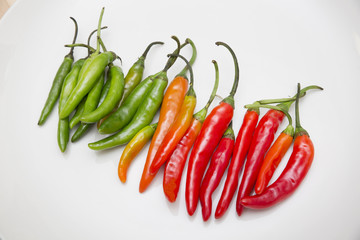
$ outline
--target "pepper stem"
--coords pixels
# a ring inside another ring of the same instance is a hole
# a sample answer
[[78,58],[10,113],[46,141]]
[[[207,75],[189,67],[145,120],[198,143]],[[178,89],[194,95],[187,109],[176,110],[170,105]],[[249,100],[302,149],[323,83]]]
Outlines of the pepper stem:
[[95,49],[88,45],[80,43],[76,44],[68,44],[64,46],[67,47],[72,47],[70,48],[77,47],[85,47],[89,49],[89,50],[94,52],[95,50]]
[[186,65],[183,69],[177,76],[181,76],[185,77],[187,70],[188,72],[189,66],[190,65],[191,66],[192,66],[196,59],[197,55],[197,50],[195,45],[191,39],[187,38],[185,42],[186,44],[189,43],[191,45],[192,49],[193,50],[191,59],[189,61],[189,65],[188,65]]
[[160,45],[164,44],[164,43],[160,41],[156,41],[151,43],[150,43],[145,50],[141,57],[143,57],[145,59],[147,55],[147,54],[152,46],[158,44],[162,44]]
[[283,107],[277,106],[267,105],[256,103],[255,104],[251,104],[245,105],[245,108],[251,109],[255,108],[259,108],[259,107],[271,109],[276,110],[283,112],[286,116],[288,120],[290,126],[291,124],[292,126],[292,119],[290,115],[287,110],[282,108]]
[[[72,17],[69,18],[74,22],[75,26],[75,31],[73,39],[72,44],[75,44],[77,38],[78,32],[78,25],[76,20]],[[72,57],[73,59],[73,55],[74,47],[71,47],[69,54],[66,56]]]
[[171,57],[179,57],[183,60],[184,60],[186,64],[189,69],[190,77],[189,85],[189,89],[187,93],[187,96],[195,96],[195,93],[193,87],[194,80],[192,67],[191,66],[189,62],[186,58],[181,55],[177,54],[169,54],[166,56]]
[[230,46],[223,42],[218,42],[214,43],[218,46],[221,45],[227,48],[230,52],[233,58],[235,67],[235,76],[233,86],[230,93],[230,96],[234,96],[237,90],[239,79],[239,68],[237,58],[234,52],[230,47]]
[[[299,95],[299,99],[300,97],[300,96],[304,96],[306,92],[307,91],[311,89],[316,89],[323,90],[323,88],[315,85],[311,85],[311,86],[306,87],[300,90]],[[278,105],[279,106],[287,110],[289,109],[291,105],[294,101],[293,99],[292,101],[286,102],[284,102]],[[297,94],[292,98],[295,98],[295,101],[298,95],[298,94]]]
[[205,119],[207,112],[208,109],[214,99],[215,98],[218,87],[219,81],[219,71],[217,63],[215,60],[212,60],[213,65],[214,63],[215,71],[215,81],[212,92],[208,101],[204,108],[201,109],[201,110],[194,114],[194,118],[201,122],[203,122]]
[[295,127],[296,125],[295,132],[295,137],[303,135],[309,135],[305,129],[303,129],[300,123],[299,105],[300,87],[300,83],[298,83],[297,88],[297,92],[295,106]]
[[[169,58],[163,70],[162,70],[163,72],[167,72],[167,71],[175,62],[177,58],[178,57],[173,57]],[[181,48],[179,39],[175,36],[170,37],[175,40],[177,44],[177,48],[173,53],[173,54],[177,55],[181,52],[180,51]]]
[[[94,33],[95,33],[99,30],[96,29],[92,31],[89,36],[87,42],[87,43],[90,47],[90,41]],[[106,29],[109,27],[105,26],[101,28],[101,30]],[[92,54],[91,53],[90,50],[89,48],[88,55]]]
[[99,39],[100,39],[101,28],[101,24],[104,12],[104,8],[105,10],[104,6],[101,11],[101,12],[98,23],[97,36],[97,45],[96,52],[94,53],[99,53],[100,51],[100,43]]
[[208,109],[214,99],[216,95],[219,83],[219,70],[217,62],[214,60],[212,60],[213,66],[214,64],[215,72],[215,81],[212,92],[208,101],[205,106],[206,109]]

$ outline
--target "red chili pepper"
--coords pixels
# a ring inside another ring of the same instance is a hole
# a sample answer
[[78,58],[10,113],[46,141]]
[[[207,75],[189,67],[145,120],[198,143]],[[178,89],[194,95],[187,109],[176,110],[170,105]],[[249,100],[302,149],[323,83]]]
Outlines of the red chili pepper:
[[183,170],[190,150],[193,144],[201,129],[203,123],[206,117],[207,111],[213,100],[216,94],[218,86],[219,78],[218,68],[217,64],[215,60],[212,61],[215,67],[216,75],[215,83],[210,97],[205,107],[194,115],[190,126],[180,141],[177,145],[176,148],[170,157],[165,166],[163,181],[163,187],[164,193],[167,198],[170,202],[174,202],[176,200],[180,185]]
[[235,54],[227,44],[221,42],[217,42],[216,45],[224,45],[230,52],[234,60],[235,70],[235,78],[233,86],[229,96],[226,98],[216,107],[212,111],[205,120],[198,137],[195,142],[190,156],[187,174],[185,196],[188,214],[192,216],[196,209],[199,197],[200,187],[203,176],[210,158],[213,152],[232,119],[234,108],[234,98],[233,98],[237,88],[239,77],[239,70],[237,60]]
[[219,218],[225,213],[228,208],[238,186],[239,176],[241,170],[243,166],[246,155],[250,146],[251,141],[255,130],[259,115],[258,109],[248,109],[244,117],[243,122],[236,139],[233,155],[228,171],[227,176],[223,190],[215,212],[215,218]]
[[[241,204],[246,207],[258,209],[270,207],[282,201],[290,196],[294,192],[304,179],[312,163],[314,155],[314,147],[306,130],[301,127],[299,117],[299,100],[297,97],[296,106],[296,122],[295,139],[292,153],[286,166],[282,173],[276,181],[265,190],[262,194],[253,196],[247,196],[241,199]],[[298,84],[298,95],[299,97],[300,84]]]
[[225,132],[217,148],[213,154],[210,163],[209,167],[202,182],[200,192],[200,201],[202,208],[202,212],[203,220],[206,221],[208,220],[211,214],[212,204],[212,195],[218,186],[226,169],[228,165],[233,151],[235,139],[234,133],[230,122],[229,128]]
[[[253,188],[265,155],[271,144],[274,138],[276,132],[285,115],[282,111],[276,110],[271,109],[263,116],[256,128],[250,147],[248,154],[242,179],[239,189],[237,198],[236,207],[237,214],[240,216],[242,212],[243,208],[240,200],[246,196],[249,196]],[[293,101],[289,101],[276,105],[280,108],[284,111],[287,112]],[[307,90],[311,89],[320,88],[317,86],[310,86],[301,90],[300,94],[302,97]]]

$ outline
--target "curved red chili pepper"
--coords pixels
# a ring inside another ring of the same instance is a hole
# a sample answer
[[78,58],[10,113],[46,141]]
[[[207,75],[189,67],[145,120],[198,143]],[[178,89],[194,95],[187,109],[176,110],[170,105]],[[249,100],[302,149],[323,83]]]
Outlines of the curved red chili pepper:
[[280,202],[288,197],[295,191],[302,181],[306,175],[308,171],[311,166],[314,155],[314,146],[308,135],[297,136],[294,142],[293,151],[291,155],[287,165],[280,176],[275,182],[265,189],[263,193],[259,195],[251,196],[246,197],[242,198],[241,203],[244,207],[258,209],[267,208],[276,204]]
[[230,125],[224,134],[217,148],[213,154],[210,163],[209,167],[202,182],[200,192],[200,201],[202,208],[202,212],[203,220],[206,221],[208,220],[211,214],[212,204],[212,200],[211,198],[213,193],[217,188],[228,165],[233,151],[234,145],[234,139],[235,139],[233,130],[230,122]]
[[258,121],[259,113],[257,109],[252,110],[250,108],[245,114],[242,125],[237,136],[234,148],[233,155],[228,171],[227,176],[223,190],[215,212],[215,218],[219,218],[225,213],[228,208],[238,186],[239,176],[241,170],[243,166],[246,155],[250,146],[251,141]]
[[301,127],[299,115],[299,102],[300,84],[298,84],[298,92],[296,102],[296,125],[294,146],[293,151],[285,168],[277,180],[265,190],[262,194],[249,197],[245,197],[241,200],[241,204],[250,208],[266,208],[274,205],[289,197],[298,187],[305,177],[312,163],[314,155],[314,147],[306,130]]
[[199,196],[201,182],[209,160],[213,152],[232,119],[234,108],[234,98],[233,98],[237,88],[239,77],[239,73],[237,60],[235,54],[227,44],[218,41],[216,44],[225,46],[230,52],[233,58],[235,67],[235,78],[233,86],[229,96],[226,98],[216,107],[212,111],[205,120],[198,137],[195,142],[190,156],[187,175],[185,195],[186,204],[189,215],[193,215],[197,207]]

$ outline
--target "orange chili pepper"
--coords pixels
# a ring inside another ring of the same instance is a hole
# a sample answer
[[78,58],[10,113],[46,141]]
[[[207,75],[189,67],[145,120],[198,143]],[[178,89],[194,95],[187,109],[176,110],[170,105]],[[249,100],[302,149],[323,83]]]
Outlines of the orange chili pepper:
[[166,135],[156,154],[154,159],[150,167],[150,173],[155,175],[163,164],[167,161],[181,139],[184,135],[186,131],[190,126],[193,116],[194,111],[196,104],[196,96],[195,92],[193,88],[193,72],[190,64],[183,56],[179,55],[174,55],[172,54],[168,56],[177,56],[184,60],[189,68],[190,76],[190,86],[182,105],[179,113],[176,118],[176,119]]
[[126,177],[127,171],[131,163],[137,155],[151,138],[153,135],[157,126],[157,123],[149,125],[148,125],[138,132],[126,146],[123,152],[122,153],[119,163],[118,170],[118,175],[121,181],[121,182],[125,183],[126,181]]
[[[155,175],[150,173],[150,167],[159,148],[168,131],[175,120],[176,117],[180,111],[188,86],[188,81],[184,76],[187,70],[187,65],[174,79],[170,84],[167,89],[164,96],[160,113],[159,118],[158,125],[151,142],[139,186],[139,192],[144,192],[150,184],[155,176]],[[191,56],[190,64],[193,64],[196,58],[196,49],[194,43],[190,39],[186,39],[187,42],[191,44],[193,51],[192,58]]]

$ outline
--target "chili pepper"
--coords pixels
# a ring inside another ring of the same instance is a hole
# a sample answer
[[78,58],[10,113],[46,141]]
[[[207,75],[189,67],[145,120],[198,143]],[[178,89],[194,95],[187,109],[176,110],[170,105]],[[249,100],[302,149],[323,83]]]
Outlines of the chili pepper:
[[[255,130],[248,153],[243,175],[239,189],[237,197],[236,208],[237,214],[240,216],[242,212],[243,208],[241,204],[241,199],[250,194],[253,188],[262,163],[264,158],[264,156],[273,141],[276,132],[278,127],[282,121],[285,115],[284,113],[288,111],[293,101],[289,101],[276,105],[285,112],[280,111],[271,109],[263,116]],[[300,91],[305,92],[310,89],[320,88],[317,86],[310,86]]]
[[156,174],[160,168],[168,159],[176,147],[176,146],[184,135],[186,131],[190,126],[193,117],[194,111],[196,104],[196,96],[195,92],[193,88],[193,72],[190,63],[182,56],[178,54],[178,57],[182,58],[186,63],[189,69],[190,75],[190,80],[189,89],[186,94],[182,104],[180,110],[175,119],[172,125],[168,131],[166,135],[155,156],[154,160],[150,166],[150,173]]
[[194,144],[189,160],[186,183],[185,194],[186,205],[189,215],[193,215],[197,207],[199,196],[201,182],[208,163],[211,156],[232,119],[234,108],[234,96],[237,89],[239,78],[239,69],[236,56],[232,49],[227,44],[220,42],[216,42],[216,45],[221,45],[227,48],[230,52],[233,58],[235,67],[235,77],[233,86],[229,96],[222,100],[220,104],[214,108],[205,120],[201,130]]
[[[122,97],[122,101],[124,101],[136,87],[141,81],[143,76],[143,72],[145,67],[145,61],[147,54],[152,46],[158,44],[164,44],[163,42],[157,41],[155,42],[150,43],[144,52],[141,56],[132,66],[125,77],[124,81],[125,83],[123,96]],[[107,118],[111,115],[109,115],[101,119],[98,123],[98,130],[102,124],[106,118]]]
[[[78,78],[79,72],[85,60],[84,59],[80,59],[74,63],[73,67],[69,73],[66,77],[63,84],[59,100],[59,111],[61,110],[68,97],[69,96],[76,85]],[[59,147],[62,152],[66,151],[67,144],[69,140],[69,133],[70,129],[69,124],[69,117],[68,117],[64,119],[59,119],[58,125],[57,138]]]
[[[296,104],[296,126],[294,139],[293,151],[285,168],[277,180],[264,190],[263,194],[252,196],[246,196],[241,199],[241,204],[246,207],[258,209],[270,207],[286,199],[296,190],[303,180],[311,166],[314,156],[314,146],[306,130],[300,125],[299,110],[299,97],[297,97]],[[299,96],[300,88],[300,84],[298,84],[298,92],[297,96]]]
[[146,126],[137,133],[126,146],[122,153],[119,163],[118,170],[118,175],[121,181],[124,183],[126,182],[126,176],[128,168],[133,160],[136,156],[150,139],[151,139],[154,133],[157,126],[157,123],[156,123]]
[[[266,154],[262,164],[258,175],[255,186],[255,194],[261,194],[267,186],[269,182],[281,160],[286,153],[290,147],[293,141],[294,129],[292,125],[292,121],[291,117],[288,113],[287,115],[289,123],[287,127],[281,133],[270,148]],[[261,105],[261,107],[266,107],[272,109],[275,107],[266,105]]]
[[211,198],[213,193],[216,189],[219,184],[224,173],[228,165],[233,151],[235,139],[234,133],[230,122],[229,128],[228,127],[219,143],[219,144],[212,156],[209,167],[202,182],[200,192],[200,201],[202,208],[202,212],[203,220],[206,221],[208,220],[211,214],[212,204],[212,200]]
[[239,175],[241,171],[246,155],[250,146],[251,141],[253,134],[255,130],[259,115],[259,110],[256,108],[252,109],[248,109],[245,115],[240,129],[237,137],[235,143],[232,160],[231,160],[223,190],[215,212],[215,218],[219,218],[225,213],[228,208],[236,190],[238,185]]
[[[167,63],[164,69],[160,73],[156,74],[152,87],[146,97],[141,104],[137,110],[133,118],[130,123],[119,132],[113,135],[93,143],[89,143],[88,145],[91,149],[96,150],[101,150],[105,149],[110,148],[124,144],[130,141],[135,135],[139,131],[145,126],[150,124],[154,117],[157,111],[161,104],[165,89],[167,85],[168,81],[167,75],[167,71],[172,65],[176,59],[174,58],[170,58]],[[171,37],[176,40],[178,44],[177,53],[179,52],[180,48],[179,40],[175,36]]]
[[128,124],[131,120],[135,114],[137,110],[146,97],[148,92],[149,92],[153,85],[154,79],[157,75],[151,75],[141,82],[131,93],[123,102],[120,107],[107,118],[103,121],[98,130],[102,134],[108,134],[116,132]]
[[[65,78],[70,71],[71,69],[72,64],[74,60],[73,53],[74,48],[72,46],[69,53],[65,56],[63,61],[59,68],[58,69],[52,84],[52,86],[49,93],[46,101],[41,113],[38,123],[38,125],[40,125],[44,124],[47,118],[51,112],[55,104],[58,99],[61,92],[62,86]],[[77,37],[78,29],[77,23],[75,19],[71,17],[69,18],[74,21],[75,27],[75,32],[73,40],[73,43],[75,43]]]
[[171,155],[169,159],[166,163],[164,171],[163,184],[164,193],[167,198],[170,202],[174,202],[176,200],[180,185],[183,170],[190,150],[195,140],[199,133],[206,116],[208,109],[212,102],[215,97],[217,91],[219,79],[218,66],[215,60],[212,60],[215,67],[216,76],[214,86],[210,97],[205,107],[198,112],[194,114],[191,124]]
[[97,48],[95,52],[87,59],[82,68],[80,72],[78,83],[75,88],[72,92],[62,110],[60,113],[60,118],[64,118],[70,115],[71,113],[77,106],[85,96],[91,90],[98,80],[100,76],[104,71],[107,65],[111,63],[117,57],[115,53],[110,51],[99,53],[100,49],[100,36],[101,22],[104,10],[103,7],[99,20],[97,42]]
[[73,129],[80,121],[81,116],[83,112],[86,100],[86,97],[84,97],[77,107],[75,112],[74,114],[71,118],[69,124],[70,129]]
[[[181,108],[187,89],[188,82],[186,78],[185,78],[188,67],[186,65],[183,70],[176,76],[170,84],[165,93],[160,111],[158,126],[151,141],[147,156],[142,175],[139,186],[139,192],[144,192],[150,184],[155,176],[155,175],[150,172],[150,167],[161,144],[169,129],[173,123]],[[196,58],[197,53],[196,48],[194,44],[190,39],[186,39],[186,43],[190,43],[193,51],[190,63],[193,64]]]
[[[82,113],[82,115],[86,114],[93,111],[97,108],[104,83],[105,79],[105,72],[103,72],[95,86],[94,86],[88,94],[84,105],[84,109]],[[81,124],[73,135],[71,139],[72,142],[75,142],[81,138],[93,124],[91,123],[85,123],[81,122]]]
[[113,110],[120,100],[123,94],[124,88],[124,76],[122,71],[120,67],[110,64],[108,74],[109,72],[109,77],[108,81],[111,82],[108,92],[103,102],[93,111],[89,113],[81,115],[81,121],[85,123],[91,123],[96,122],[105,116]]

